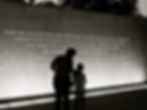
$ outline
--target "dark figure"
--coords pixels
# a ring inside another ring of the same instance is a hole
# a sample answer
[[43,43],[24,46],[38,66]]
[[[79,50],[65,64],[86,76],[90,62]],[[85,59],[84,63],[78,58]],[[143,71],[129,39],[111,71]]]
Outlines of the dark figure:
[[59,110],[61,109],[60,105],[61,107],[61,101],[65,102],[64,103],[64,106],[65,110],[69,110],[69,92],[71,85],[70,74],[73,73],[73,61],[72,61],[74,56],[76,53],[77,52],[73,49],[71,48],[69,49],[68,49],[65,55],[58,56],[58,57],[54,59],[51,65],[51,67],[55,73],[54,80],[54,84],[53,84],[55,89],[56,95],[55,110]]
[[122,0],[122,11],[121,9],[122,12],[120,13],[128,15],[134,14],[133,13],[136,9],[137,0]]
[[81,64],[80,63],[77,67],[77,69],[74,74],[75,76],[75,86],[76,90],[75,105],[75,110],[85,110],[85,87],[86,79],[84,74],[83,71],[84,66]]
[[128,15],[133,15],[135,12],[137,8],[137,0],[119,0],[121,1],[114,2],[113,5],[113,11],[119,14]]
[[71,0],[71,4],[70,4],[73,8],[78,9],[83,9],[81,10],[85,9],[85,6],[89,0]]
[[88,4],[85,6],[90,9],[89,10],[95,11],[98,12],[109,12],[111,8],[110,5],[110,0],[89,0]]

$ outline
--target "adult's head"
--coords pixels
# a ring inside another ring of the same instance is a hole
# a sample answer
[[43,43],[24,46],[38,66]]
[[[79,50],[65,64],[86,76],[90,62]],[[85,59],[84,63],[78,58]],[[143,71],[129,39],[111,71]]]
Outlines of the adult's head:
[[76,50],[73,48],[69,48],[68,50],[67,48],[66,55],[68,58],[73,58],[76,54]]

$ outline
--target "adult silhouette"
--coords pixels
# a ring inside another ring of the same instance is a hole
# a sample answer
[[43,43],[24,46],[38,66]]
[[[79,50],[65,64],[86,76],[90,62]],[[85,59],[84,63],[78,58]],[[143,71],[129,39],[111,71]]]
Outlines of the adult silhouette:
[[74,57],[76,53],[75,49],[71,48],[69,48],[64,55],[60,55],[56,57],[53,61],[51,65],[51,67],[55,74],[54,77],[54,83],[53,83],[55,91],[56,96],[55,109],[56,110],[60,110],[61,108],[61,101],[65,102],[64,103],[64,106],[65,110],[69,110],[69,92],[72,82],[71,84],[70,75],[71,74],[73,73],[73,57]]

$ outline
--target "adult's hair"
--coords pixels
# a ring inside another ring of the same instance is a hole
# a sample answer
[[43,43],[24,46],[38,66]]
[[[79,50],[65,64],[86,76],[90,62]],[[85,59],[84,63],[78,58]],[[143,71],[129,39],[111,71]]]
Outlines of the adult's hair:
[[73,48],[69,48],[68,50],[67,48],[66,55],[69,56],[74,56],[76,54],[76,50]]

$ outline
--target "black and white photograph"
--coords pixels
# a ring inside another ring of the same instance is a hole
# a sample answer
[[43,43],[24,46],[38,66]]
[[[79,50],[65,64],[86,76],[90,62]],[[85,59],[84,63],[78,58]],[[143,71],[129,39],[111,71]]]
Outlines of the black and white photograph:
[[147,110],[147,30],[147,0],[0,0],[0,110]]

